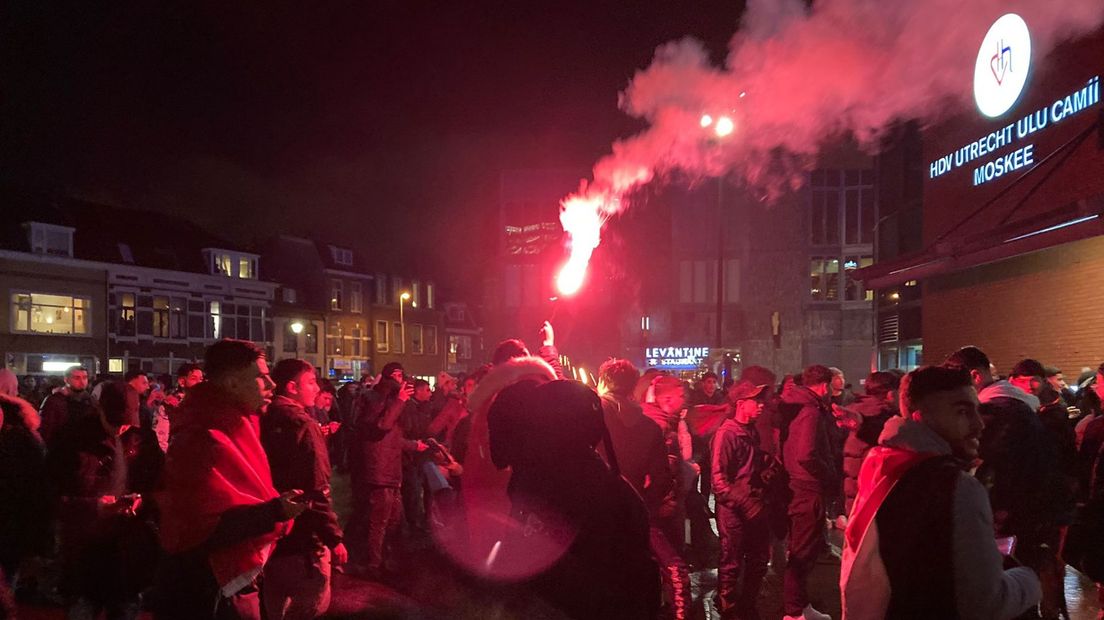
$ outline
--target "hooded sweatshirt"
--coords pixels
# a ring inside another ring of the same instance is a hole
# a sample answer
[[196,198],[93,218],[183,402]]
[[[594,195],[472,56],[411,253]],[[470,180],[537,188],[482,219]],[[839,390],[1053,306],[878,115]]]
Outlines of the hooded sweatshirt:
[[994,541],[993,523],[985,488],[952,460],[950,445],[926,425],[898,416],[888,421],[879,442],[863,463],[859,481],[859,491],[845,535],[840,582],[844,620],[870,620],[905,616],[994,620],[1014,618],[1038,602],[1041,592],[1038,579],[1029,568],[1002,569],[1002,559]]
[[784,464],[793,488],[827,491],[834,488],[840,481],[840,461],[833,445],[832,432],[834,421],[823,400],[807,387],[794,385],[787,388],[782,395],[783,402],[797,409],[796,415],[789,424],[787,436],[783,445]]

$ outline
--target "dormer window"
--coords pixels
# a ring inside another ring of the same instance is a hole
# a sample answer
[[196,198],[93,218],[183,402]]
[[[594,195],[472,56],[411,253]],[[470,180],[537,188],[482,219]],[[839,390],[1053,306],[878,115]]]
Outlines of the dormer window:
[[134,260],[132,250],[128,244],[124,243],[117,243],[121,260],[125,263],[129,264],[133,264]]
[[337,265],[349,267],[353,266],[353,254],[351,250],[334,246],[329,246],[333,262]]
[[30,248],[33,253],[73,257],[73,238],[74,228],[38,222],[29,222],[24,225],[28,231]]
[[258,279],[257,267],[258,259],[257,255],[211,248],[203,250],[208,258],[210,271],[214,275],[247,279]]

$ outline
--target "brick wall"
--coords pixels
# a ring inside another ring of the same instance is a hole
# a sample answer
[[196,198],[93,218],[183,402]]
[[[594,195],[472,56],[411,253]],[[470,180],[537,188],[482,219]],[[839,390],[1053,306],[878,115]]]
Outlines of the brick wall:
[[1083,366],[1094,368],[1104,360],[1104,236],[1072,243],[936,279],[925,284],[923,314],[924,363],[939,363],[952,351],[963,345],[974,344],[986,351],[1001,373],[1007,373],[1019,359],[1033,357],[1048,365],[1059,366],[1067,377],[1076,378]]

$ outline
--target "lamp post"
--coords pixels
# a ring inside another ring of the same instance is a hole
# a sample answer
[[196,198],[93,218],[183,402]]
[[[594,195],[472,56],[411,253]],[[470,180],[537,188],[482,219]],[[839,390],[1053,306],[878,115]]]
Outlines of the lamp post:
[[403,340],[400,344],[401,349],[405,354],[405,325],[403,309],[403,303],[411,298],[410,292],[402,292],[399,299],[400,317],[400,331],[399,338]]
[[[725,237],[723,192],[724,182],[724,175],[720,174],[718,178],[717,205],[718,222],[717,231],[717,260],[715,345],[719,351],[723,347],[724,275],[724,245]],[[716,119],[707,114],[701,117],[700,124],[703,129],[711,128],[716,140],[723,140],[730,136],[735,130],[735,122],[730,116],[721,116]]]

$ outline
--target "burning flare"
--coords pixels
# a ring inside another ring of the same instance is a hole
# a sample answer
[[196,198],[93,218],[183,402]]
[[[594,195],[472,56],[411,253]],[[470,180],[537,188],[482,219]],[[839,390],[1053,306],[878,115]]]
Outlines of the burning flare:
[[564,230],[569,236],[569,258],[560,271],[556,279],[557,288],[561,295],[573,295],[580,289],[585,279],[587,267],[593,251],[599,244],[601,230],[611,211],[609,203],[603,196],[581,192],[565,199],[561,204],[560,221]]

